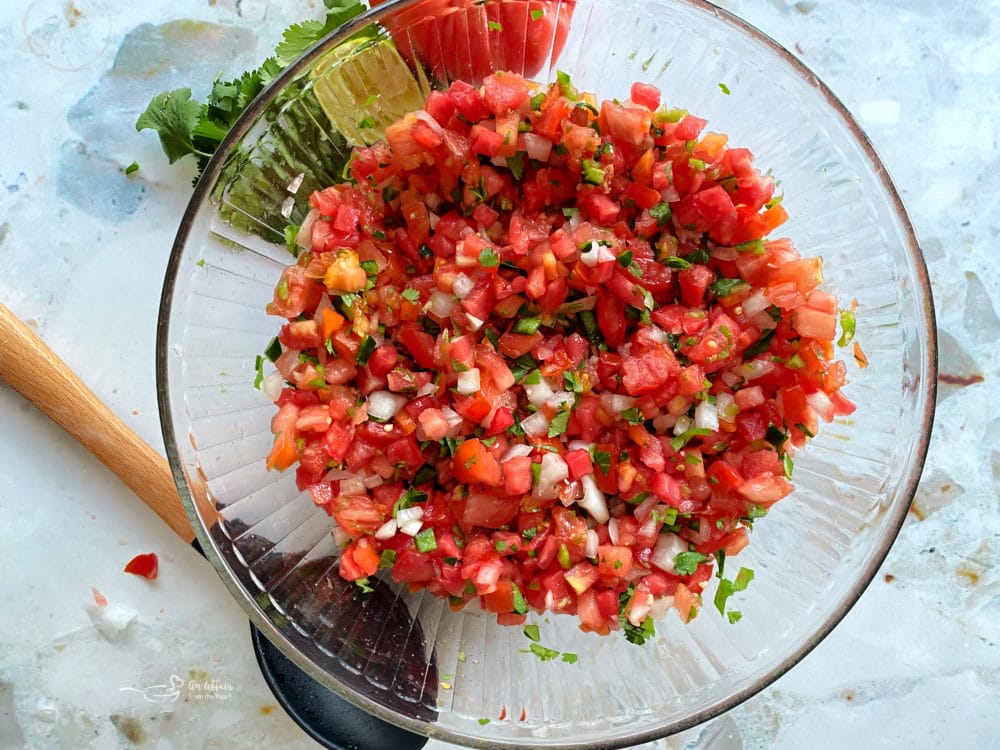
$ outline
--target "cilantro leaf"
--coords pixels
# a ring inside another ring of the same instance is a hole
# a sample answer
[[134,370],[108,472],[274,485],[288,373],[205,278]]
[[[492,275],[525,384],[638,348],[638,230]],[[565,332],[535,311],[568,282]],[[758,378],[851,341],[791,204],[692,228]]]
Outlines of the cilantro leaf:
[[570,412],[568,408],[563,408],[551,419],[548,429],[548,437],[555,437],[564,433],[567,429]]
[[[366,10],[360,0],[324,0],[326,15],[323,20],[310,20],[292,25],[284,31],[282,40],[275,49],[275,55],[266,59],[256,70],[248,71],[229,81],[216,79],[205,104],[191,99],[191,89],[187,87],[156,94],[136,122],[136,130],[152,129],[158,133],[163,150],[171,164],[190,154],[198,159],[200,172],[236,120],[272,79],[300,55],[342,24]],[[375,32],[366,30],[359,34],[369,34]]]
[[694,574],[698,565],[708,560],[708,556],[704,554],[696,552],[683,552],[676,555],[674,559],[675,574],[685,576]]
[[146,129],[155,130],[159,136],[161,145],[171,164],[189,154],[207,156],[209,155],[196,149],[193,142],[193,135],[201,116],[202,105],[192,100],[190,88],[181,88],[168,92],[162,92],[153,97],[147,108],[136,121],[137,132]]
[[525,626],[523,631],[525,636],[530,640],[536,642],[540,641],[540,632],[538,624],[530,624]]

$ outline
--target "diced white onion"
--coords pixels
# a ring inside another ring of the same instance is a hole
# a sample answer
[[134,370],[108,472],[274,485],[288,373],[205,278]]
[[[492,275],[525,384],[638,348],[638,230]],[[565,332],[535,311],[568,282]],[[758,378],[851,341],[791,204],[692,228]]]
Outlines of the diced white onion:
[[671,575],[676,573],[674,562],[677,555],[688,551],[688,543],[675,534],[671,533],[662,533],[658,539],[650,556],[650,562]]
[[460,394],[467,395],[476,394],[481,388],[480,370],[474,367],[458,373],[457,380],[457,390]]
[[608,396],[608,404],[613,414],[618,414],[626,410],[635,406],[637,398],[621,394],[611,393]]
[[674,600],[674,596],[663,596],[659,597],[654,597],[650,610],[649,615],[656,620],[662,619],[670,610],[673,606]]
[[680,435],[690,429],[692,425],[692,421],[690,417],[683,415],[678,417],[673,430],[674,435]]
[[519,443],[511,445],[501,458],[501,463],[505,462],[513,458],[530,456],[534,449],[529,445]]
[[544,162],[548,161],[553,145],[552,141],[541,135],[529,132],[523,134],[525,150],[529,158]]
[[448,317],[454,309],[454,303],[452,296],[439,290],[435,290],[431,295],[424,309],[428,310],[435,315],[442,318]]
[[716,405],[717,413],[720,419],[730,422],[734,421],[739,412],[739,409],[732,394],[728,392],[720,392],[717,397],[717,401]]
[[595,443],[579,440],[574,440],[567,444],[567,449],[571,451],[580,449],[589,451]]
[[616,517],[611,517],[608,523],[608,531],[610,540],[613,545],[617,545],[620,541],[619,526],[619,519]]
[[536,407],[540,407],[546,403],[549,398],[553,396],[554,392],[545,379],[543,377],[539,383],[524,383],[523,387],[528,401]]
[[417,392],[418,397],[428,396],[437,392],[439,386],[432,381],[425,384],[420,387]]
[[374,391],[368,397],[367,411],[369,416],[376,419],[387,420],[392,418],[404,407],[407,402],[407,398],[402,395],[393,393],[389,391]]
[[475,285],[475,281],[463,273],[458,273],[453,282],[453,289],[454,293],[459,299],[463,299],[471,292]]
[[699,403],[695,410],[694,426],[698,429],[707,429],[713,431],[717,431],[719,427],[719,415],[716,405],[707,400]]
[[329,470],[324,476],[322,480],[324,482],[342,481],[346,479],[349,479],[355,476],[353,473],[343,469],[334,468]]
[[365,478],[359,475],[352,475],[340,481],[340,495],[361,495],[366,494]]
[[409,508],[399,509],[396,515],[396,521],[399,532],[403,533],[409,536],[415,536],[421,529],[424,510],[422,506],[414,506]]
[[761,311],[749,317],[751,322],[759,328],[763,332],[777,327],[777,322],[771,317],[769,313],[765,311]]
[[597,486],[593,474],[587,474],[580,479],[583,490],[583,498],[577,502],[582,507],[599,523],[604,523],[608,521],[610,517],[606,500],[604,495]]
[[441,411],[450,428],[454,428],[460,426],[464,421],[462,416],[449,407],[443,407]]
[[280,397],[283,384],[283,378],[279,372],[273,371],[266,376],[263,381],[261,387],[261,391],[269,401],[275,401]]
[[522,420],[520,424],[526,435],[533,437],[539,437],[547,434],[549,425],[549,421],[542,412],[537,412]]
[[295,201],[293,197],[289,196],[284,200],[280,209],[281,215],[286,219],[290,218],[290,217],[295,205]]
[[564,460],[558,454],[547,452],[542,456],[541,467],[537,491],[537,496],[542,499],[554,499],[557,495],[557,484],[568,477],[568,468]]
[[319,217],[319,211],[315,209],[311,209],[301,224],[294,242],[304,250],[309,251],[312,247],[312,229],[315,222]]
[[739,369],[739,374],[743,376],[746,380],[754,380],[770,373],[775,369],[775,364],[766,359],[760,358],[756,358],[743,364]]
[[305,172],[300,172],[286,187],[287,192],[293,195],[298,192],[304,180]]
[[558,410],[565,404],[569,404],[571,405],[575,402],[575,398],[572,393],[564,391],[556,391],[545,402],[548,407]]
[[365,479],[365,487],[368,489],[372,489],[381,485],[386,481],[380,476],[376,474],[373,474]]
[[581,260],[587,267],[593,267],[603,262],[614,260],[615,256],[609,243],[601,240],[596,240],[591,242],[587,250],[581,253]]
[[590,528],[587,533],[587,539],[585,544],[584,553],[585,557],[593,559],[597,556],[599,544],[599,537],[596,531]]
[[468,327],[473,331],[477,331],[484,325],[484,321],[470,314],[466,313],[467,323],[468,321]]
[[768,309],[771,304],[770,300],[766,297],[764,290],[762,288],[755,291],[740,303],[745,315],[751,317]]
[[343,548],[352,541],[351,536],[344,530],[335,523],[334,523],[331,530],[331,533],[338,548]]
[[735,247],[727,246],[716,246],[711,251],[711,256],[716,259],[726,261],[734,261],[738,258],[739,254]]
[[398,527],[396,519],[389,519],[375,532],[374,537],[379,540],[387,540],[393,537],[397,533]]
[[647,332],[650,338],[661,344],[668,344],[669,340],[666,332],[656,326],[650,326]]

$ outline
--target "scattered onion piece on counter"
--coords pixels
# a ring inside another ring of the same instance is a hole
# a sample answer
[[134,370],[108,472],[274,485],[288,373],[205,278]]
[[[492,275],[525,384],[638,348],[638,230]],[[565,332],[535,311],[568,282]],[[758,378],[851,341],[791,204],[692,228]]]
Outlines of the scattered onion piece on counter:
[[124,572],[143,577],[150,580],[155,580],[158,575],[158,559],[156,553],[146,553],[135,556],[128,562],[124,568]]

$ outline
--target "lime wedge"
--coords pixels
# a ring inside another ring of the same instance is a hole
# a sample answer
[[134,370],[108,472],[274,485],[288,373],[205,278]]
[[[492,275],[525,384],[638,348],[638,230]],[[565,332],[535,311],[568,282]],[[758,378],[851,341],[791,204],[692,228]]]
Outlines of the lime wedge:
[[348,40],[320,58],[309,74],[315,96],[334,129],[352,145],[367,145],[384,138],[384,128],[407,113],[422,108],[430,89],[426,79],[417,79],[390,39],[377,37],[365,37]]

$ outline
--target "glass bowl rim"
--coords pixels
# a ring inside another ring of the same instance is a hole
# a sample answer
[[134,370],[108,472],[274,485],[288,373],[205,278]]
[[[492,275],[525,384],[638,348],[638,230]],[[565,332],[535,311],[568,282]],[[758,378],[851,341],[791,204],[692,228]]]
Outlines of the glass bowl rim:
[[[210,196],[230,151],[239,144],[273,100],[276,94],[331,48],[395,8],[406,8],[423,0],[391,0],[366,11],[337,28],[279,73],[258,95],[236,121],[202,171],[180,221],[167,265],[158,313],[155,364],[158,408],[165,449],[176,486],[199,544],[218,575],[255,627],[309,676],[339,696],[379,718],[432,738],[474,746],[501,748],[524,748],[521,742],[463,734],[432,723],[410,718],[342,685],[297,649],[276,625],[263,615],[250,593],[230,573],[199,512],[187,482],[174,428],[169,390],[169,324],[179,266],[198,214]],[[820,94],[833,114],[837,114],[866,158],[903,231],[907,253],[913,263],[915,288],[928,338],[923,343],[925,379],[919,386],[925,398],[920,433],[908,470],[900,479],[902,501],[892,509],[883,535],[847,596],[794,652],[748,686],[683,719],[629,736],[629,744],[640,744],[689,729],[729,711],[765,689],[805,658],[845,617],[871,583],[896,540],[918,486],[928,452],[936,403],[938,356],[937,331],[929,274],[915,232],[900,196],[868,136],[846,106],[818,76],[784,46],[742,18],[705,0],[664,0],[711,15],[766,48]],[[592,744],[593,748],[622,747],[620,740]],[[561,747],[577,747],[571,741]]]

